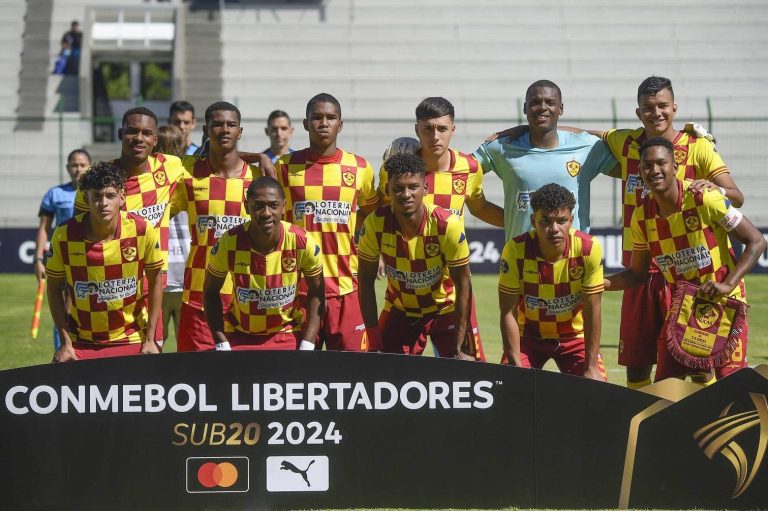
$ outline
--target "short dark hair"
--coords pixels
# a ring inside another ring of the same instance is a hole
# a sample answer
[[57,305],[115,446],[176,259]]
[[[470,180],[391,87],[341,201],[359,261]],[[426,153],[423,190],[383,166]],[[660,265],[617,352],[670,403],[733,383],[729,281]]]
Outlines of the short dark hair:
[[291,120],[289,116],[285,111],[281,110],[273,110],[269,115],[267,119],[267,125],[268,125],[274,120],[280,118],[284,118],[288,119],[289,125],[291,122]]
[[172,103],[169,108],[169,117],[178,112],[181,113],[187,112],[191,112],[194,118],[195,112],[194,106],[189,102],[185,100],[177,100]]
[[576,207],[576,200],[572,192],[562,186],[555,183],[550,183],[540,188],[531,194],[530,199],[530,204],[531,208],[534,212],[539,210],[550,211],[558,211],[564,209],[571,211]]
[[341,107],[339,101],[335,97],[330,94],[326,93],[319,93],[310,99],[306,107],[306,113],[305,111],[306,118],[310,118],[310,113],[313,106],[318,103],[330,103],[334,105],[338,111],[339,116],[341,119]]
[[79,189],[85,192],[89,190],[101,190],[109,187],[113,187],[117,190],[123,190],[126,177],[124,172],[116,165],[108,161],[102,161],[93,165],[81,176],[79,184]]
[[668,89],[674,100],[674,93],[671,80],[665,77],[651,76],[642,81],[638,89],[637,96],[638,106],[640,103],[640,98],[643,96],[654,96],[664,89]]
[[251,199],[255,194],[256,190],[266,188],[272,188],[278,191],[279,196],[283,199],[286,198],[284,190],[282,186],[275,178],[268,176],[261,176],[251,182],[247,189],[246,196],[247,199]]
[[446,99],[442,97],[428,97],[421,101],[416,108],[415,113],[417,121],[424,120],[433,119],[446,116],[450,116],[453,121],[455,114],[453,105]]
[[220,101],[212,104],[206,108],[204,116],[206,125],[208,125],[211,121],[213,112],[218,111],[232,111],[236,113],[239,124],[241,121],[241,113],[237,107],[233,104],[225,101]]
[[145,107],[134,107],[129,109],[124,113],[121,126],[125,126],[127,122],[128,117],[134,115],[142,115],[147,116],[153,119],[157,127],[158,124],[158,119],[155,113],[151,110]]
[[667,149],[670,154],[674,156],[674,146],[670,141],[663,137],[654,137],[647,140],[640,146],[639,151],[639,155],[642,160],[642,158],[644,153],[648,148],[656,146],[661,146]]
[[424,177],[426,173],[426,169],[424,161],[420,156],[413,154],[406,154],[402,153],[390,156],[384,163],[387,172],[388,180],[391,182],[397,177],[408,174],[419,175]]
[[67,158],[67,164],[70,164],[69,163],[73,157],[77,154],[82,154],[87,158],[90,163],[91,161],[91,157],[87,150],[86,150],[82,148],[72,150],[68,155]]
[[550,80],[542,79],[543,80],[538,80],[531,84],[527,89],[525,95],[526,103],[529,96],[535,88],[550,88],[556,90],[559,97],[562,102],[562,93],[560,87],[556,84]]

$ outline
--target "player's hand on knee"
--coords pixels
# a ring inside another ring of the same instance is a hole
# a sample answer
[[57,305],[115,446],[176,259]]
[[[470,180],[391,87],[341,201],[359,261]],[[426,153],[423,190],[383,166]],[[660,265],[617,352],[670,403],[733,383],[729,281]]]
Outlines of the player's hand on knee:
[[380,257],[378,265],[377,274],[377,279],[381,279],[385,277],[386,277],[386,265],[383,258],[384,257]]
[[71,344],[67,343],[62,343],[61,347],[54,354],[52,362],[55,363],[65,362],[77,360],[76,352]]

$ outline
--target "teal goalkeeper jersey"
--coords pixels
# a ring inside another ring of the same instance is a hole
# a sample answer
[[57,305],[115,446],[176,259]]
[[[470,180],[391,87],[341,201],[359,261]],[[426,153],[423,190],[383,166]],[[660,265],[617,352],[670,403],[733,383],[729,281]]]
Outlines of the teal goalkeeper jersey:
[[574,228],[589,233],[590,193],[591,182],[599,173],[608,174],[617,163],[610,150],[599,138],[585,132],[577,133],[558,131],[559,147],[551,149],[532,148],[528,132],[515,140],[504,137],[480,146],[474,154],[486,172],[492,171],[498,175],[503,182],[505,219],[505,237],[507,241],[514,237],[531,229],[530,216],[532,212],[530,205],[530,194],[548,183],[556,183],[570,190],[576,198],[577,204],[574,213]]

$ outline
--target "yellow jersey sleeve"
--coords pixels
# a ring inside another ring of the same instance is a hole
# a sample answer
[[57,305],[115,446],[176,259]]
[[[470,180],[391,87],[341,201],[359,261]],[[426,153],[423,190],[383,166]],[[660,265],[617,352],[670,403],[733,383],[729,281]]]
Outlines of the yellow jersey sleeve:
[[648,250],[648,241],[640,225],[640,219],[643,208],[637,207],[634,212],[631,221],[631,231],[633,246],[633,250],[646,251]]
[[499,276],[499,283],[498,290],[503,293],[513,295],[519,295],[521,291],[521,286],[520,277],[518,273],[518,268],[516,250],[517,244],[513,238],[505,244],[503,248],[500,261]]
[[596,238],[592,238],[592,244],[590,254],[584,258],[585,271],[583,277],[581,287],[583,294],[594,294],[601,293],[604,289],[604,281],[602,261],[602,248]]
[[442,247],[447,267],[457,267],[469,264],[469,251],[468,244],[464,230],[462,221],[458,216],[451,214],[448,218]]
[[306,276],[315,276],[323,274],[323,268],[321,256],[321,249],[308,235],[306,238],[306,244],[304,249],[300,266],[302,273]]
[[365,206],[376,203],[378,199],[378,193],[374,184],[374,172],[369,162],[366,162],[366,166],[360,173],[358,181],[359,183],[358,193],[359,191],[358,202],[358,206]]
[[706,190],[703,194],[703,217],[704,222],[710,225],[718,224],[728,232],[732,231],[741,223],[743,216],[740,210],[736,208],[717,190]]
[[376,221],[379,217],[375,212],[366,218],[360,236],[358,244],[358,257],[369,262],[377,262],[381,254],[381,248],[379,245],[377,235],[377,225]]
[[225,278],[229,272],[229,266],[228,262],[229,244],[231,237],[229,233],[225,233],[212,248],[208,262],[207,271],[216,277]]
[[709,140],[701,138],[696,140],[695,144],[693,144],[691,150],[693,154],[689,156],[690,162],[695,166],[696,172],[696,178],[705,179],[711,181],[718,176],[725,173],[729,173],[729,170],[719,153],[715,149],[714,145]]
[[56,278],[65,278],[65,270],[62,256],[60,252],[61,243],[60,242],[65,235],[66,226],[62,225],[55,229],[50,242],[50,247],[47,255],[46,268],[46,274]]
[[162,269],[164,262],[164,255],[160,247],[159,236],[156,228],[147,221],[144,236],[144,241],[145,245],[144,250],[144,264],[145,270],[151,270]]
[[466,196],[466,200],[476,200],[483,197],[482,180],[483,182],[483,169],[480,163],[478,162],[478,167],[476,172],[470,172],[467,179]]
[[192,176],[183,175],[174,190],[170,204],[170,216],[172,217],[176,216],[180,212],[186,212],[188,207],[188,199],[185,185],[183,181],[184,177],[190,177]]
[[623,147],[626,140],[631,131],[626,129],[611,129],[602,133],[601,138],[608,146],[613,155],[618,159],[622,154]]

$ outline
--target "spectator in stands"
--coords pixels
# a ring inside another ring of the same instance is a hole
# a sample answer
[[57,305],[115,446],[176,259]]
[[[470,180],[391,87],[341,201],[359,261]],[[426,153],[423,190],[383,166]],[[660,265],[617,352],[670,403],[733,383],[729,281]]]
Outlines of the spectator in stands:
[[[38,281],[45,278],[44,254],[48,240],[48,234],[54,224],[58,226],[73,216],[74,201],[80,177],[91,164],[91,157],[85,149],[76,149],[68,154],[66,169],[70,177],[70,182],[56,186],[48,190],[43,198],[38,215],[40,219],[36,240],[34,267],[34,272]],[[54,327],[53,337],[55,350],[60,347],[60,339],[57,331]]]
[[281,110],[275,110],[269,115],[265,129],[265,134],[270,138],[270,147],[262,152],[266,154],[275,162],[281,155],[294,152],[294,149],[290,148],[290,140],[294,131],[290,118],[286,112]]
[[61,50],[60,57],[63,56],[66,58],[63,74],[70,75],[79,75],[79,65],[82,42],[82,32],[80,31],[79,22],[75,20],[71,22],[70,30],[64,33],[61,40]]
[[182,155],[189,155],[196,154],[201,147],[191,141],[191,135],[196,126],[194,106],[190,102],[183,100],[179,100],[172,103],[169,110],[169,124],[177,127],[182,131],[184,138],[184,149]]
[[[162,320],[164,337],[163,343],[168,339],[170,320],[173,320],[175,334],[177,339],[179,328],[181,301],[183,289],[185,263],[190,251],[191,237],[188,226],[188,217],[185,210],[170,219],[168,258],[167,283],[163,293],[162,310]],[[158,127],[158,141],[153,151],[183,157],[186,147],[185,136],[182,130],[172,125]]]

